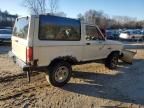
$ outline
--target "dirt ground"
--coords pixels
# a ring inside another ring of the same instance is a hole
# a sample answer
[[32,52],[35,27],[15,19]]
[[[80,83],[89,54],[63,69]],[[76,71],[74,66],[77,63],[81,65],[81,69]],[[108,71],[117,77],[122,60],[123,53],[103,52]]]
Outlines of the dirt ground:
[[32,74],[32,80],[30,84],[27,81],[26,75],[22,73],[19,67],[14,64],[8,57],[7,53],[10,48],[9,46],[0,46],[0,107],[3,108],[34,108],[91,108],[144,108],[144,49],[139,49],[137,54],[134,60],[133,65],[129,65],[121,62],[119,64],[119,68],[116,70],[110,70],[106,68],[103,64],[94,63],[77,66],[73,66],[73,74],[71,79],[69,83],[65,86],[61,88],[56,88],[48,84],[45,78],[45,73],[40,73],[42,72]]

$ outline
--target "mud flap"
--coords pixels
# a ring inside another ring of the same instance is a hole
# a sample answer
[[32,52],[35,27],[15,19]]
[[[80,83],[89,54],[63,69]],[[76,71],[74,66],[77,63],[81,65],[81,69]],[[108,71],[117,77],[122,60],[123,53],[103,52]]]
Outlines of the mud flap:
[[30,66],[29,69],[27,72],[27,77],[29,84],[31,81],[31,76],[32,70]]
[[31,81],[31,75],[30,77],[31,71],[27,71],[27,77],[29,84]]
[[124,50],[122,51],[123,55],[121,58],[122,61],[127,63],[132,64],[134,56],[135,56],[137,52],[135,52],[127,50]]

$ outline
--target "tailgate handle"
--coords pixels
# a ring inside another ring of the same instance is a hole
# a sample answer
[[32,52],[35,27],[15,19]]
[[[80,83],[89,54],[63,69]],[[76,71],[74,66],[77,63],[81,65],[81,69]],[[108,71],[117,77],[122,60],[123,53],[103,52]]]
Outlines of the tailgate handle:
[[18,42],[18,40],[15,40],[15,42]]

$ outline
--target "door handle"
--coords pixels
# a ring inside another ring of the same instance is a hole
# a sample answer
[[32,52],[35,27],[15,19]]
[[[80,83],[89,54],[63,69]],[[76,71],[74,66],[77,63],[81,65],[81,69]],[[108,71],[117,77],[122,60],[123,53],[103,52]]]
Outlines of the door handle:
[[98,42],[101,44],[103,42]]
[[86,43],[86,45],[90,45],[90,43]]

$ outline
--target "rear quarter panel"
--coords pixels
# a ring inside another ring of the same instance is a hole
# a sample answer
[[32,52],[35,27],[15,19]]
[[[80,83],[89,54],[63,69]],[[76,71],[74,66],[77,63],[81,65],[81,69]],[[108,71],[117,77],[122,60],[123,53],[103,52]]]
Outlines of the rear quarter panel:
[[48,45],[50,46],[39,46],[35,47],[35,51],[37,52],[38,61],[38,65],[41,66],[48,66],[52,60],[56,59],[54,58],[69,56],[76,58],[77,60],[81,60],[81,56],[82,54],[81,50],[83,48],[81,48],[82,46],[65,45],[56,45],[58,46],[54,45],[55,46],[51,45],[52,46]]
[[79,61],[81,61],[82,57],[82,51],[83,45],[82,40],[80,41],[51,41],[43,40],[39,40],[38,36],[39,32],[39,18],[37,18],[39,17],[35,18],[35,30],[33,39],[34,59],[38,60],[38,66],[48,66],[52,60],[59,57],[70,56],[74,57],[75,58]]

